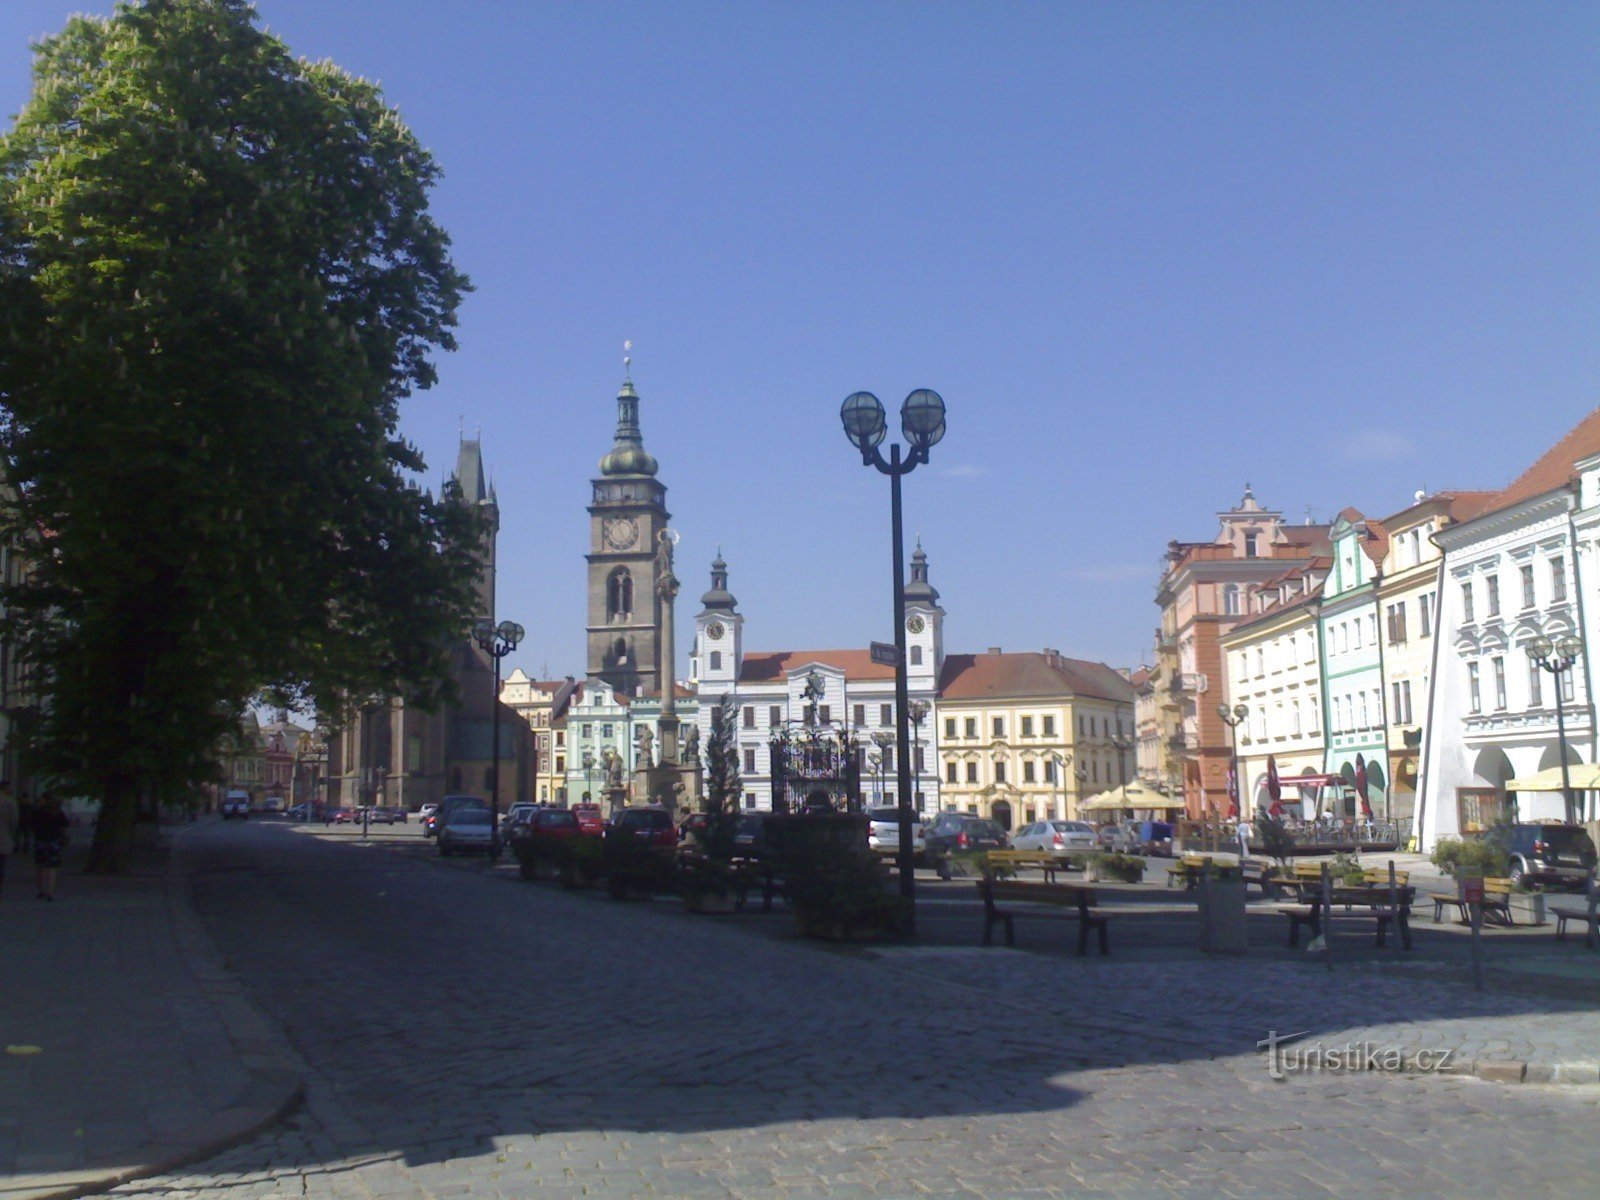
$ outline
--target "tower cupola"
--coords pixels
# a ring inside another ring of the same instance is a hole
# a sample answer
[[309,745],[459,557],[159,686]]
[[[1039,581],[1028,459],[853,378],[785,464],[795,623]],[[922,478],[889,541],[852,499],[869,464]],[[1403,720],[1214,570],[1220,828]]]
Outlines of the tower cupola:
[[617,395],[617,424],[614,446],[600,461],[599,468],[602,476],[654,476],[658,468],[657,460],[644,449],[639,420],[639,398],[630,381],[626,381]]

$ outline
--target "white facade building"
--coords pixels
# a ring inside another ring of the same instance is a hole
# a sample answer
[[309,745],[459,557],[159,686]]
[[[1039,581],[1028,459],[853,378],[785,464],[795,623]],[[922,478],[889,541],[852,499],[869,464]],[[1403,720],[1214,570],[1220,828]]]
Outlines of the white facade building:
[[[1535,636],[1579,635],[1586,649],[1560,681],[1570,763],[1596,762],[1595,724],[1589,648],[1596,644],[1583,604],[1584,568],[1595,578],[1600,530],[1600,410],[1596,410],[1472,519],[1442,530],[1434,537],[1444,553],[1434,667],[1422,748],[1419,844],[1426,851],[1440,838],[1480,830],[1513,813],[1506,781],[1558,765],[1555,679],[1535,668],[1526,650]],[[1521,820],[1558,820],[1565,814],[1560,793],[1530,792],[1515,797],[1515,816]],[[1586,816],[1594,817],[1594,796],[1580,796]]]

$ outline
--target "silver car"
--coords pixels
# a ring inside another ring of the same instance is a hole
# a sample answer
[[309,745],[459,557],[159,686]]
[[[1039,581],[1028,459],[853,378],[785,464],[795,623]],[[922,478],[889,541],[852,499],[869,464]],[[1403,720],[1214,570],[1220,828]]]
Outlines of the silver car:
[[1085,822],[1057,819],[1053,819],[1027,824],[1012,837],[1012,849],[1042,851],[1064,858],[1071,856],[1092,853],[1100,849],[1094,829]]
[[491,814],[482,808],[460,807],[450,812],[438,826],[437,838],[438,852],[441,856],[457,853],[484,853],[495,859],[499,854],[499,839]]
[[[869,810],[868,845],[877,854],[891,857],[899,853],[899,809],[891,807],[880,807]],[[923,827],[913,812],[912,817],[912,842],[914,856],[921,857],[925,849],[925,837]]]

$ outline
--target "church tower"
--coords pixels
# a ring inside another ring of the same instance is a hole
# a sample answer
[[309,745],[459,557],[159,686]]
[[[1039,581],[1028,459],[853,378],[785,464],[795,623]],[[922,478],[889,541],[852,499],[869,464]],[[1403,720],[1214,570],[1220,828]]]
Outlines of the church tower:
[[644,448],[639,422],[639,399],[629,379],[617,395],[617,426],[613,448],[599,463],[600,476],[592,481],[590,549],[588,556],[588,633],[587,674],[630,696],[658,690],[657,659],[662,627],[662,606],[655,587],[654,564],[660,534],[667,529],[670,516],[665,506],[665,487],[656,478],[657,462]]
[[945,612],[939,604],[939,594],[928,579],[928,558],[922,547],[919,536],[911,560],[911,579],[904,587],[907,634],[907,675],[910,688],[936,688],[941,677],[945,651],[943,624]]
[[476,602],[473,617],[474,622],[480,619],[495,620],[496,558],[497,535],[499,528],[499,510],[493,486],[487,479],[481,452],[481,437],[469,441],[463,436],[460,441],[455,477],[466,503],[477,508],[485,519]]

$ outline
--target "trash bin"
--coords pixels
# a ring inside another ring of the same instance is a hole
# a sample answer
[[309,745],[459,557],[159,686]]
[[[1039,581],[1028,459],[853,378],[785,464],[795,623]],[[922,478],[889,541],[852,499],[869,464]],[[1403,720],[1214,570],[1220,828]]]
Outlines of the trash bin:
[[1244,954],[1248,948],[1244,878],[1238,867],[1211,865],[1201,875],[1198,888],[1201,933],[1200,948],[1207,953]]

